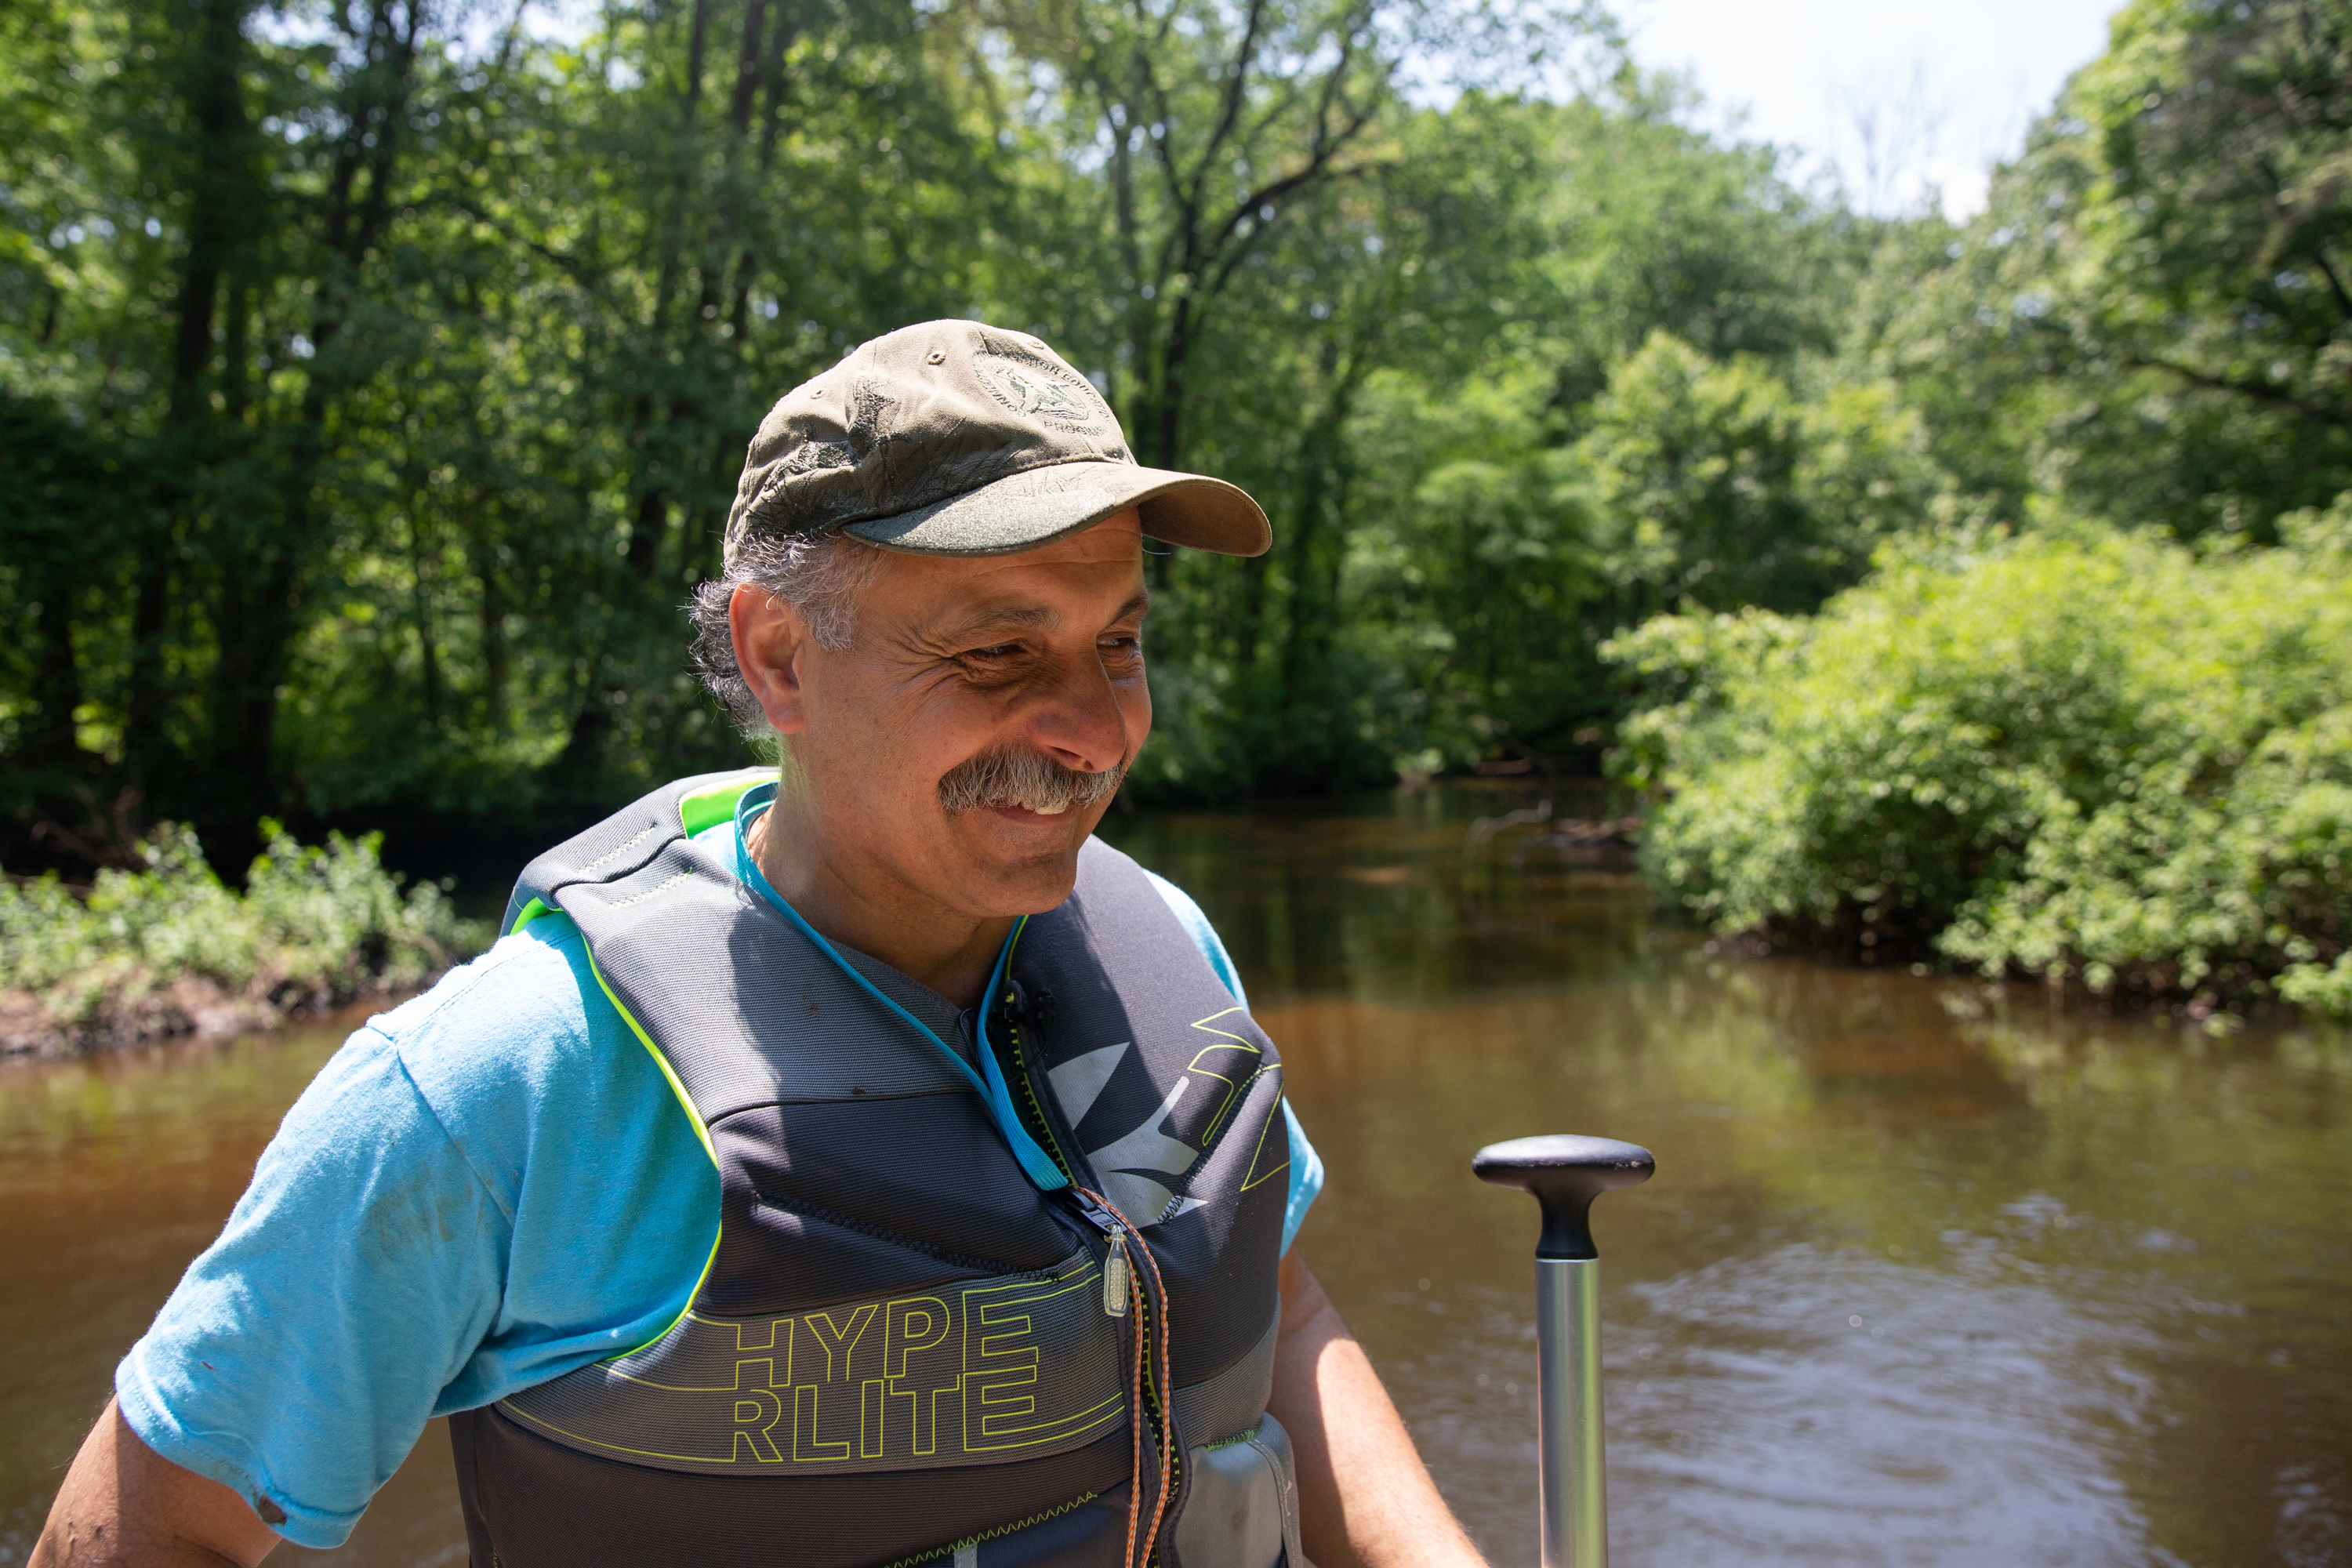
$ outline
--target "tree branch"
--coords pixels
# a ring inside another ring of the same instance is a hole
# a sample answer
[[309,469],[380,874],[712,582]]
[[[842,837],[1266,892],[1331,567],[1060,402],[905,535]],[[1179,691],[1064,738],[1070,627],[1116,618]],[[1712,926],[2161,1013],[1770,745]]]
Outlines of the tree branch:
[[2345,413],[2309,403],[2285,388],[2267,383],[2221,375],[2152,354],[2126,352],[2126,360],[2138,367],[2165,370],[2201,387],[2234,394],[2290,409],[2312,420],[2338,429],[2352,426],[2352,420]]
[[1265,16],[1265,0],[1251,0],[1242,37],[1228,68],[1228,79],[1219,119],[1202,146],[1190,182],[1193,209],[1198,210],[1201,194],[1218,153],[1234,130],[1244,101],[1248,69],[1255,56]]
[[[1344,131],[1314,152],[1309,162],[1291,174],[1264,185],[1237,204],[1221,226],[1214,240],[1206,247],[1206,253],[1214,256],[1230,238],[1244,219],[1262,206],[1274,205],[1324,175],[1339,154],[1371,121],[1376,111],[1368,107],[1357,112]],[[1360,171],[1351,168],[1342,172],[1351,174]]]
[[2324,247],[2315,241],[2310,252],[2311,259],[2326,279],[2339,310],[2339,314],[2347,321],[2352,321],[2352,292],[2347,292],[2346,285],[2325,254]]
[[578,258],[509,225],[467,195],[442,194],[432,196],[425,205],[442,205],[493,230],[506,243],[528,250],[558,269],[584,292],[593,296],[595,291],[585,268]]

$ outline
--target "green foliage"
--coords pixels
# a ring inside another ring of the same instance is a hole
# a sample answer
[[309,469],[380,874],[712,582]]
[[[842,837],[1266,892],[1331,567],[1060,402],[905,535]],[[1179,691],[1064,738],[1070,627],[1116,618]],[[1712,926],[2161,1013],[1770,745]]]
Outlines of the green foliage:
[[1660,881],[1714,926],[1846,943],[1890,958],[1926,946],[1984,972],[2078,981],[2095,992],[2241,998],[2270,993],[2334,1012],[2352,1005],[2352,499],[2284,521],[2279,548],[2195,551],[2156,535],[2053,519],[2021,535],[1971,529],[1910,537],[1885,548],[1871,578],[1804,620],[1756,612],[1660,618],[1605,647],[1656,700],[1625,729],[1624,776],[1659,796],[1643,851]]
[[266,812],[312,828],[395,820],[534,829],[741,751],[681,665],[681,600],[713,572],[743,440],[772,399],[862,339],[928,315],[975,315],[1042,334],[1109,391],[1141,458],[1229,476],[1267,505],[1276,546],[1260,560],[1155,555],[1151,639],[1160,730],[1131,787],[1160,799],[1345,787],[1507,755],[1596,763],[1636,689],[1600,646],[1664,611],[1807,615],[1857,579],[1880,542],[1926,523],[1981,517],[2029,532],[2057,514],[2271,544],[2284,516],[2352,488],[2347,8],[2136,0],[1969,223],[1868,220],[1792,179],[1780,153],[1695,131],[1688,96],[1636,70],[1599,10],[1376,0],[800,3],[604,0],[562,39],[412,0],[195,0],[170,15],[122,0],[25,0],[0,14],[0,840],[20,863],[35,825],[129,798],[244,863]]
[[1592,549],[1633,607],[1658,607],[1688,600],[1711,607],[1808,608],[1857,575],[1877,539],[1927,514],[1944,484],[1926,457],[1913,422],[1882,386],[1840,386],[1818,401],[1801,401],[1764,363],[1746,355],[1720,363],[1661,331],[1612,372],[1606,393],[1593,405],[1591,428],[1566,458],[1580,479],[1592,521]]
[[[1844,521],[1745,566],[1750,531],[1815,521],[1804,487],[1817,448],[1798,361],[1832,350],[1861,232],[1788,184],[1769,151],[1721,145],[1677,122],[1687,103],[1632,70],[1599,12],[1309,0],[1237,10],[1185,0],[841,7],[745,0],[606,4],[568,41],[481,28],[411,0],[290,13],[254,0],[200,0],[173,26],[118,0],[33,0],[1,26],[0,126],[0,458],[34,482],[0,552],[0,740],[15,833],[131,790],[150,816],[190,818],[240,862],[264,811],[314,823],[572,814],[737,752],[737,741],[680,668],[680,600],[712,571],[743,437],[772,398],[859,340],[923,315],[972,314],[1039,331],[1107,386],[1143,459],[1226,474],[1265,500],[1277,539],[1267,559],[1159,558],[1153,640],[1167,731],[1134,776],[1146,795],[1326,789],[1515,748],[1560,749],[1614,713],[1594,641],[1686,591],[1803,605],[1852,575]],[[1662,459],[1634,424],[1675,354],[1702,454]],[[1568,102],[1529,96],[1539,61],[1586,82]],[[1405,72],[1463,89],[1443,110],[1414,107]]]
[[331,837],[325,848],[301,846],[275,824],[263,824],[268,846],[251,867],[243,894],[226,889],[207,864],[193,832],[166,824],[138,847],[139,869],[103,869],[85,894],[66,888],[56,876],[0,881],[0,1049],[48,1048],[268,1022],[291,1010],[325,1005],[361,994],[415,986],[490,940],[486,924],[458,919],[436,885],[403,889],[379,864],[379,837]]
[[1664,331],[1718,362],[1746,355],[1782,365],[1801,354],[1832,353],[1842,336],[1852,279],[1864,264],[1868,237],[1852,215],[1814,198],[1789,179],[1780,155],[1769,147],[1726,145],[1681,122],[1687,102],[1666,84],[1622,69],[1606,89],[1549,110],[1557,179],[1542,193],[1540,213],[1551,241],[1538,265],[1549,290],[1540,325],[1559,407],[1570,410],[1600,394],[1614,365]]
[[1602,549],[1620,581],[1646,587],[1663,605],[1698,595],[1711,605],[1759,604],[1787,608],[1819,599],[1810,520],[1792,489],[1801,443],[1799,411],[1783,383],[1750,359],[1719,365],[1662,331],[1614,371],[1574,455],[1584,472]]
[[1949,482],[1926,454],[1924,430],[1885,384],[1830,383],[1808,398],[1755,355],[1717,362],[1662,330],[1613,366],[1601,395],[1570,415],[1554,408],[1549,373],[1523,362],[1442,396],[1402,374],[1374,384],[1355,427],[1361,447],[1390,455],[1365,489],[1349,596],[1368,611],[1358,644],[1376,666],[1405,668],[1416,700],[1390,735],[1392,752],[1426,755],[1425,768],[1476,759],[1499,743],[1557,753],[1614,721],[1620,690],[1595,652],[1601,639],[1675,605],[1807,610],[1859,576],[1876,542],[1946,507]]
[[1546,409],[1550,376],[1539,366],[1522,363],[1441,395],[1410,374],[1391,374],[1370,387],[1354,430],[1360,448],[1383,455],[1359,492],[1362,519],[1347,566],[1352,600],[1364,610],[1355,643],[1376,666],[1404,670],[1410,700],[1392,709],[1389,748],[1429,773],[1486,755],[1500,743],[1561,746],[1593,715],[1597,671],[1584,630],[1607,588],[1559,469],[1558,419]]
[[2034,492],[2124,525],[2160,524],[2185,537],[2217,529],[2268,541],[2278,515],[2326,501],[2352,483],[2352,3],[2219,5],[2195,0],[2136,0],[2114,18],[2110,50],[2078,74],[2032,134],[2022,158],[1995,174],[1988,210],[1963,229],[1927,222],[1881,248],[1858,322],[1855,346],[1928,420],[1937,458],[1969,489],[2014,510]]
[[[898,6],[608,6],[576,45],[473,29],[468,13],[386,0],[313,10],[205,0],[169,19],[147,7],[45,0],[11,10],[0,46],[30,68],[0,79],[0,123],[27,130],[0,148],[0,392],[10,469],[58,450],[77,459],[47,488],[74,501],[10,510],[0,602],[27,634],[9,679],[4,743],[47,773],[11,778],[12,806],[56,811],[69,784],[141,791],[151,814],[192,817],[240,863],[263,811],[349,817],[383,809],[518,816],[549,802],[595,802],[679,768],[732,758],[736,742],[679,668],[679,600],[711,569],[744,438],[772,398],[857,341],[909,319],[972,310],[1020,142],[1000,143],[967,19]],[[86,470],[110,475],[100,506],[80,504]],[[20,554],[21,538],[70,542]]]

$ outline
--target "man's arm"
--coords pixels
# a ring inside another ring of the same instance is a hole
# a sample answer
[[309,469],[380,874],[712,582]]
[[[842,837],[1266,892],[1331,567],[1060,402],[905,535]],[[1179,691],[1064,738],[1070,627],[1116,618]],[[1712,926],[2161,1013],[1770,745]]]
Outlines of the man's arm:
[[1484,1560],[1450,1513],[1370,1363],[1295,1248],[1280,1265],[1281,1316],[1270,1410],[1291,1436],[1297,1464],[1305,1551],[1317,1568],[1484,1568]]
[[280,1540],[233,1490],[159,1457],[131,1430],[110,1400],[72,1463],[27,1568],[255,1568]]

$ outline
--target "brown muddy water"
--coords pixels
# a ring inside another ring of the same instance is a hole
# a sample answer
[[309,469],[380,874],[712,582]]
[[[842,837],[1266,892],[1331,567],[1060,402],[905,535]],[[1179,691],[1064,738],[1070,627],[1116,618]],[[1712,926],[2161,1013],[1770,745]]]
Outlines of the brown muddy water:
[[[1233,946],[1329,1178],[1300,1244],[1382,1369],[1445,1492],[1497,1565],[1534,1563],[1530,1204],[1470,1179],[1469,1153],[1504,1136],[1569,1130],[1636,1140],[1657,1153],[1658,1178],[1601,1205],[1613,1551],[1622,1564],[2352,1564],[2352,1036],[2278,1019],[2218,1039],[2191,1026],[1935,978],[1708,952],[1701,937],[1658,920],[1623,875],[1579,867],[1518,831],[1465,866],[1466,824],[1526,799],[1453,789],[1310,812],[1114,817],[1106,834],[1196,894]],[[89,1063],[0,1069],[0,1561],[21,1563],[60,1472],[126,1347],[227,1211],[277,1121],[350,1021],[264,1038],[140,1051]],[[278,1555],[382,1568],[463,1563],[445,1439],[436,1428],[340,1552]]]

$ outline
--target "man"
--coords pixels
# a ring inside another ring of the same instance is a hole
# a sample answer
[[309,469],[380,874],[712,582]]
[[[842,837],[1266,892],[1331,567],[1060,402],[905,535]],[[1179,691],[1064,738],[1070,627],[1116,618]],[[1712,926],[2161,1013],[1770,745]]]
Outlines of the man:
[[1139,468],[1095,389],[1033,337],[953,321],[889,333],[779,402],[752,442],[728,529],[726,576],[697,597],[698,663],[740,719],[779,738],[781,772],[682,780],[543,856],[526,871],[493,951],[358,1032],[293,1108],[231,1220],[117,1372],[117,1395],[68,1471],[35,1563],[257,1563],[279,1541],[337,1545],[433,1415],[448,1415],[476,1568],[614,1563],[1260,1568],[1475,1563],[1368,1363],[1289,1241],[1321,1178],[1221,943],[1188,898],[1089,837],[1149,731],[1142,538],[1245,555],[1270,542],[1256,504],[1222,481]]

